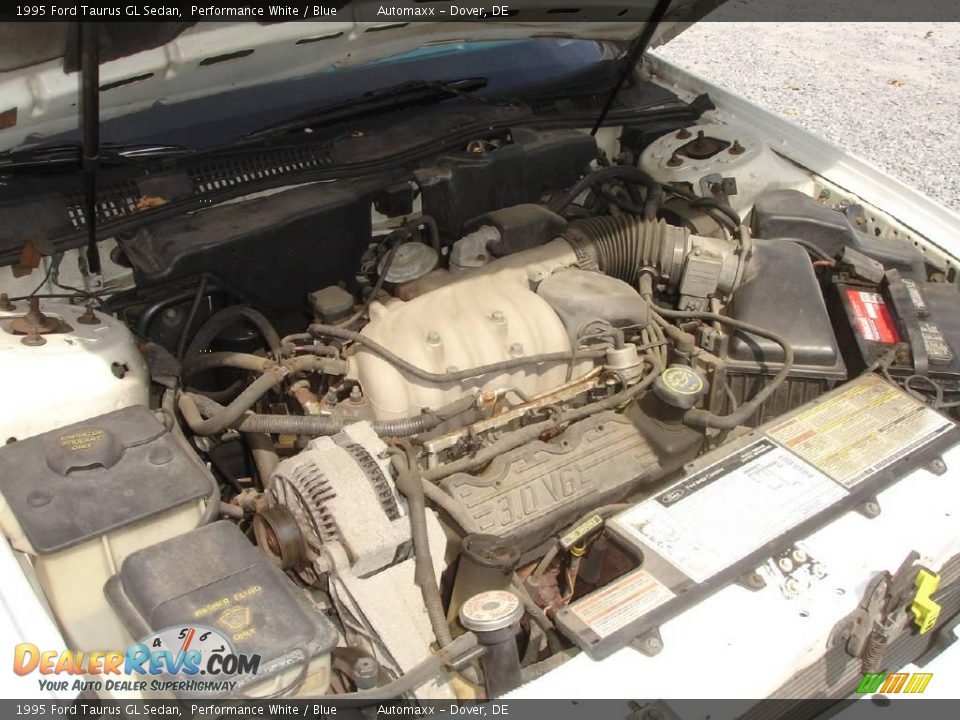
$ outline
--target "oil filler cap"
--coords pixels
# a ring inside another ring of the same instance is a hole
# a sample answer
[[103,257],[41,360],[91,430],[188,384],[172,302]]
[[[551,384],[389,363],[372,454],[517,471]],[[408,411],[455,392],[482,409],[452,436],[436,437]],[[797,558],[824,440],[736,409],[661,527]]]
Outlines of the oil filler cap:
[[707,387],[703,376],[688,366],[672,364],[660,374],[655,381],[653,387],[654,392],[659,399],[670,406],[685,410],[692,408],[706,394]]
[[492,590],[479,593],[466,600],[461,607],[459,613],[461,624],[468,630],[479,633],[487,633],[509,628],[519,621],[523,614],[523,606],[518,596],[511,592],[503,590]]

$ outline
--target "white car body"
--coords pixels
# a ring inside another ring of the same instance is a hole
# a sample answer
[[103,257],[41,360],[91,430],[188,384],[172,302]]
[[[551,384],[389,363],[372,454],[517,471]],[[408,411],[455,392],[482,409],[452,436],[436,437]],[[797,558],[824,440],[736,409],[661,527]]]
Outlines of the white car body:
[[[515,690],[508,698],[764,698],[785,686],[796,673],[823,656],[834,625],[857,606],[870,579],[880,570],[894,572],[910,551],[919,551],[921,564],[934,570],[960,551],[960,446],[944,455],[947,473],[937,476],[923,469],[911,473],[877,497],[882,512],[873,520],[850,511],[802,541],[802,548],[823,566],[826,575],[793,593],[783,588],[781,573],[770,563],[759,570],[767,580],[766,588],[755,592],[731,584],[661,627],[663,651],[650,658],[628,647],[599,662],[582,653],[546,675]],[[102,100],[102,118],[116,117],[148,106],[160,95],[170,104],[204,93],[272,81],[294,73],[310,73],[333,64],[358,63],[435,43],[531,36],[555,31],[549,26],[439,23],[427,28],[410,25],[377,34],[377,45],[365,42],[370,24],[346,22],[317,25],[288,23],[268,28],[215,23],[196,27],[165,46],[106,63],[101,70],[102,83],[153,72],[153,78],[114,91]],[[841,197],[862,200],[874,214],[871,222],[918,246],[946,270],[960,267],[960,215],[781,117],[650,54],[644,61],[653,79],[687,100],[706,91],[717,107],[705,117],[720,122],[734,122],[753,128],[776,152],[817,176],[816,181]],[[0,75],[0,94],[22,108],[18,127],[0,132],[0,147],[13,147],[33,134],[61,131],[76,123],[70,104],[76,100],[76,78],[64,75],[54,60],[47,64]],[[62,637],[5,540],[0,547],[0,647],[9,648],[21,641],[52,649],[65,646]],[[960,650],[953,649],[936,660],[935,677],[925,696],[957,697],[951,678],[960,667]],[[4,672],[0,679],[0,698],[58,697],[38,690],[36,678]],[[211,66],[205,75],[188,72],[203,56],[256,45],[254,62]],[[637,31],[632,25],[614,24],[581,29],[581,34],[594,38],[627,39]],[[301,64],[297,40],[309,35],[330,35],[330,39],[312,45],[315,54],[309,64]],[[737,714],[746,708],[726,703],[711,714],[716,718]]]

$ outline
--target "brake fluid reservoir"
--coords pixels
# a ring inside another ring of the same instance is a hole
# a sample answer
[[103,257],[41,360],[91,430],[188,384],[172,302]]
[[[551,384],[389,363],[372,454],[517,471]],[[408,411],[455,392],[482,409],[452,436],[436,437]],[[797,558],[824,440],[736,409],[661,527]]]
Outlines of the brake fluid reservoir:
[[121,321],[111,316],[64,302],[44,301],[39,308],[40,314],[31,314],[29,303],[20,301],[0,308],[0,445],[15,439],[22,439],[65,425],[132,405],[148,405],[149,379],[145,360],[137,347],[134,336]]
[[661,136],[642,151],[639,163],[641,169],[663,184],[677,184],[690,190],[701,197],[718,199],[728,203],[743,217],[751,209],[756,198],[765,191],[775,189],[795,189],[810,194],[813,190],[813,182],[810,176],[773,151],[756,132],[746,127],[728,124],[707,123],[695,125]]

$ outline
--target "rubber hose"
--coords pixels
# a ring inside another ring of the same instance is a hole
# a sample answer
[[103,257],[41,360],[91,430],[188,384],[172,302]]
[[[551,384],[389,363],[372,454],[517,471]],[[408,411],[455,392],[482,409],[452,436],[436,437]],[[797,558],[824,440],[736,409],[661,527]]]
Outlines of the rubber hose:
[[279,458],[272,440],[269,434],[263,433],[248,432],[244,434],[264,489],[267,489],[271,475],[279,463]]
[[434,505],[438,507],[458,525],[461,531],[461,536],[481,531],[473,517],[468,514],[462,506],[440,488],[425,480],[422,480],[423,489],[427,499]]
[[[250,409],[265,393],[281,383],[288,372],[285,368],[277,367],[266,372],[251,384],[235,399],[219,413],[207,419],[202,419],[193,395],[186,393],[181,393],[178,399],[178,406],[185,420],[196,435],[211,435],[221,432],[234,425],[246,411]],[[258,432],[251,428],[250,432]]]
[[706,312],[693,312],[679,311],[657,308],[657,312],[664,317],[672,319],[691,319],[712,321],[771,340],[776,343],[783,349],[784,355],[781,368],[771,380],[752,398],[730,414],[721,416],[705,410],[695,408],[687,411],[683,417],[684,423],[693,426],[729,430],[745,423],[759,408],[788,378],[792,370],[794,362],[794,352],[791,344],[783,336],[768,330],[722,315]]
[[662,186],[648,174],[636,167],[624,165],[615,165],[609,167],[597,169],[585,176],[564,194],[549,203],[548,208],[558,214],[568,207],[582,192],[598,183],[614,179],[618,179],[643,186],[648,190],[644,210],[644,218],[648,220],[655,218],[663,192]]
[[247,353],[226,351],[199,354],[185,361],[181,369],[181,377],[185,379],[210,369],[225,368],[244,370],[252,372],[261,373],[275,365],[270,359]]
[[667,192],[678,196],[688,201],[691,205],[712,208],[717,210],[722,213],[734,224],[735,228],[739,228],[742,224],[742,220],[739,214],[728,204],[715,198],[706,198],[672,184],[668,184],[663,189]]
[[[312,436],[333,435],[341,432],[346,423],[328,416],[317,415],[311,416],[255,414],[251,413],[241,417],[235,425],[236,429],[244,433],[288,434]],[[475,396],[468,395],[434,411],[427,411],[415,416],[390,420],[371,421],[371,425],[378,435],[389,437],[405,437],[422,433],[433,429],[446,420],[456,416],[475,406]],[[190,394],[190,398],[200,415],[210,417],[223,412],[226,408],[208,397]]]
[[[463,370],[437,373],[426,370],[410,363],[375,341],[357,332],[334,326],[321,324],[313,324],[309,326],[310,334],[331,337],[354,342],[364,347],[395,367],[403,373],[432,384],[449,384],[485,375],[503,372],[525,366],[553,362],[569,362],[572,355],[568,352],[545,353],[521,357]],[[574,359],[595,359],[605,355],[605,350],[590,350],[574,353]]]
[[174,437],[175,441],[180,443],[187,449],[191,451],[190,456],[208,477],[211,490],[203,513],[198,521],[198,527],[211,523],[219,518],[219,510],[221,502],[221,494],[219,484],[217,480],[192,449],[176,418],[176,392],[171,388],[167,388],[161,398],[161,409],[169,418],[171,424],[169,430]]
[[227,328],[241,320],[246,320],[258,330],[272,352],[280,352],[280,337],[268,319],[258,311],[247,306],[235,305],[219,311],[211,316],[207,320],[198,330],[192,339],[183,355],[185,359],[199,353],[206,348]]
[[674,234],[682,233],[684,242],[689,235],[686,230],[668,224],[663,221],[642,221],[632,216],[602,216],[572,221],[562,235],[576,248],[582,248],[591,256],[598,269],[607,275],[617,278],[635,286],[643,269],[653,268],[668,275],[669,268],[664,268],[662,259],[664,242]]
[[407,499],[415,562],[414,578],[421,591],[428,617],[438,643],[442,647],[447,645],[453,640],[446,617],[431,554],[426,516],[426,505],[424,489],[415,460],[411,458],[412,450],[407,444],[407,456],[396,456],[397,464],[401,466],[396,481],[397,488]]

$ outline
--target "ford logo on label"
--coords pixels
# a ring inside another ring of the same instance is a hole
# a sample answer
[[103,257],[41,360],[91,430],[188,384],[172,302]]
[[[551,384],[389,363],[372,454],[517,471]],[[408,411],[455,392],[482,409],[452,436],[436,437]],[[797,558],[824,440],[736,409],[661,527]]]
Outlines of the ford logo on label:
[[684,491],[682,488],[678,488],[664,494],[662,497],[662,502],[668,504],[676,502],[684,496]]

